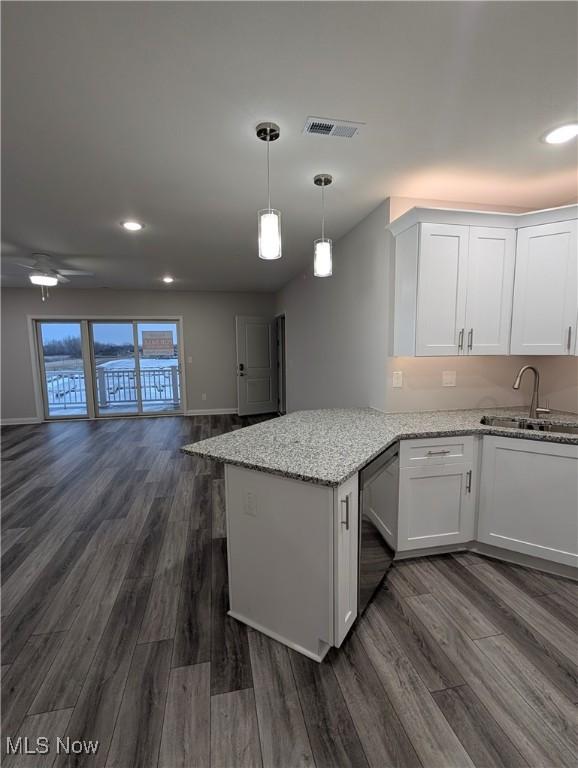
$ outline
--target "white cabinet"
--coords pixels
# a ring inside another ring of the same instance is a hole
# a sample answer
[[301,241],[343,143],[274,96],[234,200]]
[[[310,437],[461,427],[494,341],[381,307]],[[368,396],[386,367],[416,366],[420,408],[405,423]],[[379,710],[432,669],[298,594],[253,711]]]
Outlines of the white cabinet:
[[226,464],[225,468],[230,615],[319,662],[331,646],[341,644],[357,615],[358,585],[358,479],[357,474],[337,488],[297,480]]
[[470,227],[468,255],[464,352],[473,355],[506,355],[509,351],[515,260],[515,244],[516,238],[514,230],[489,227]]
[[557,209],[517,214],[414,208],[388,226],[395,239],[395,285],[393,356],[520,355],[578,355],[578,278],[577,205]]
[[483,448],[478,529],[477,540],[490,545],[572,566],[578,566],[578,446],[493,436],[483,436]]
[[465,323],[466,299],[466,281],[468,238],[468,227],[443,224],[420,224],[417,290],[416,356],[457,355],[463,342]]
[[518,231],[511,343],[511,353],[529,355],[563,355],[574,354],[576,343],[578,296],[578,260],[577,221],[573,220],[522,228]]
[[474,437],[458,438],[439,438],[402,441],[400,451],[400,466],[397,552],[412,550],[470,542],[474,537],[475,506],[474,468]]
[[335,490],[334,554],[334,645],[339,647],[357,617],[358,585],[358,475],[356,475]]
[[[403,233],[396,244],[396,311],[394,335],[394,354],[413,354],[417,356],[482,355],[508,354],[515,259],[515,231],[504,228],[421,223],[417,233]],[[415,342],[411,336],[414,327]],[[416,260],[412,269],[412,259]]]

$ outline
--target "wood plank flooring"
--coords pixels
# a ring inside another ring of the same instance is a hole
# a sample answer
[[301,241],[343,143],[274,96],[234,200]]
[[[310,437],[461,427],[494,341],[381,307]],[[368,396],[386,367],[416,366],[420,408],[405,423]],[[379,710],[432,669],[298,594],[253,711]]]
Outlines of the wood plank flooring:
[[258,419],[216,416],[55,423],[2,429],[2,736],[99,741],[95,754],[10,755],[6,766],[142,768],[452,768],[576,768],[578,750],[578,584],[470,554],[432,557],[395,564],[386,583],[341,647],[319,665],[226,616],[228,603],[223,466],[180,453],[183,444],[255,423]]

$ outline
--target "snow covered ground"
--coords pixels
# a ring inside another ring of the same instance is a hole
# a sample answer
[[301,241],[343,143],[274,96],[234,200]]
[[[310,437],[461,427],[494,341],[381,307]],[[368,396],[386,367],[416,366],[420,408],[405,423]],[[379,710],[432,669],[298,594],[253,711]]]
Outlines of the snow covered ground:
[[[138,398],[134,358],[106,361],[96,366],[97,392],[100,413],[114,411],[136,412],[138,405]],[[180,406],[180,387],[177,358],[160,359],[143,358],[139,360],[141,392],[143,410],[149,412],[169,410],[178,410]],[[46,385],[50,415],[85,415],[87,411],[86,388],[83,371],[57,370],[46,370]]]

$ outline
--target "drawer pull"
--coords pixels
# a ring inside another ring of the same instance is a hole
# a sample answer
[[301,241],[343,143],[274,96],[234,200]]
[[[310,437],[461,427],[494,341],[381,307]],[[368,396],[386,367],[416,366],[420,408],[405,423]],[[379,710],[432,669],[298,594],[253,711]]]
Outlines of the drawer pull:
[[349,530],[349,493],[345,498],[341,500],[341,504],[345,504],[345,521],[342,520],[340,524],[345,525],[346,530]]
[[447,449],[443,450],[436,451],[428,450],[426,455],[430,456],[441,455],[446,455],[451,453],[451,449]]
[[472,470],[467,471],[466,482],[466,491],[467,493],[471,493],[472,483]]

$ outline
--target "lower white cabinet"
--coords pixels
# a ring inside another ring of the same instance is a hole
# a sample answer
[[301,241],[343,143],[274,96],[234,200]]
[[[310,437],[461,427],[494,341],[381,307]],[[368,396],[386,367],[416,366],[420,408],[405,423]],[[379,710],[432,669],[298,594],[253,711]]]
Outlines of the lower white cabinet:
[[358,565],[358,475],[354,476],[336,488],[229,465],[225,465],[229,591],[229,615],[318,661],[324,657],[330,647],[341,644],[357,615]]
[[[475,514],[474,437],[456,438],[403,441],[400,452],[401,460],[400,474],[397,548],[397,552],[458,544],[468,542],[474,538]],[[467,461],[456,459],[456,455],[469,458]],[[421,462],[416,467],[412,462]]]
[[358,530],[358,475],[356,475],[334,490],[335,499],[334,510],[335,519],[334,530],[335,541],[334,548],[334,645],[339,647],[357,617],[358,585],[358,545],[359,541]]
[[483,446],[478,529],[477,538],[481,542],[494,546],[572,566],[578,566],[578,446],[494,436],[484,436]]

